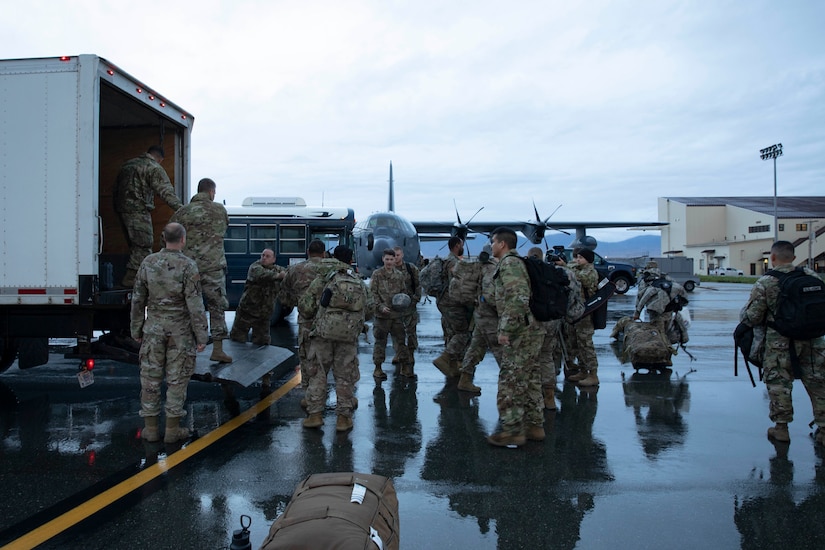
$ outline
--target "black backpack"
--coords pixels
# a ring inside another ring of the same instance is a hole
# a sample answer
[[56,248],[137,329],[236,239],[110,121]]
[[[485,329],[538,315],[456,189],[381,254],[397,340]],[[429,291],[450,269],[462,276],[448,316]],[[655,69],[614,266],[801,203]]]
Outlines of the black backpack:
[[536,258],[521,258],[524,262],[530,280],[531,294],[529,305],[530,309],[537,321],[543,322],[562,318],[566,315],[568,306],[569,279],[563,269]]
[[772,269],[765,274],[778,278],[780,292],[773,321],[769,321],[767,325],[783,336],[796,340],[809,340],[825,335],[825,282],[817,276],[807,274],[802,267],[798,267],[786,274]]
[[734,355],[734,375],[738,377],[738,356],[740,351],[753,386],[756,387],[753,375],[750,369],[750,363],[753,363],[757,368],[760,381],[762,378],[762,354],[758,353],[753,349],[755,338],[754,328],[741,321],[737,326],[733,334],[735,346]]
[[654,280],[649,284],[664,291],[671,299],[665,308],[663,312],[677,312],[682,310],[684,306],[690,302],[686,298],[678,294],[674,297],[671,297],[672,282],[665,277],[661,277]]

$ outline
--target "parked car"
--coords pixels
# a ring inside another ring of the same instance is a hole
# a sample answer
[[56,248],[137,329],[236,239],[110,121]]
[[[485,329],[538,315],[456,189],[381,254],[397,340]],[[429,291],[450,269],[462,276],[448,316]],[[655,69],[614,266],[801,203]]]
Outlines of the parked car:
[[743,276],[744,274],[742,270],[738,270],[734,268],[730,267],[726,267],[724,268],[718,268],[711,271],[711,275],[724,276],[728,275],[731,276]]

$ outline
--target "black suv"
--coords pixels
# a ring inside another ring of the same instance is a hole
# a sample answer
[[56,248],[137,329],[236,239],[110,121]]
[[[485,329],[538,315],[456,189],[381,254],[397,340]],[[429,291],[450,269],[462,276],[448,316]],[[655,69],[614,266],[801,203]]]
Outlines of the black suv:
[[[636,284],[636,277],[637,271],[636,267],[629,264],[608,261],[598,254],[594,252],[594,266],[601,278],[606,278],[615,284],[617,294],[625,294],[630,288]],[[555,249],[550,253],[563,254],[567,262],[571,264],[572,258],[572,249],[567,248],[563,249],[553,248]]]

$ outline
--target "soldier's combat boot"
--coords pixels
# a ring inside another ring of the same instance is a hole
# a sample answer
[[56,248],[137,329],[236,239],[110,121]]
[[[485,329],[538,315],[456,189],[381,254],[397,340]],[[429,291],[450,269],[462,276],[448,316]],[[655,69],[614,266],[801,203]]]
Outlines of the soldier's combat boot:
[[462,371],[457,387],[458,390],[479,394],[481,393],[481,388],[473,383],[474,379],[474,375]]
[[188,429],[180,426],[181,417],[167,417],[165,430],[164,443],[175,443],[179,441],[183,441],[189,438],[190,434]]
[[160,440],[159,427],[159,416],[146,416],[144,420],[145,425],[141,432],[141,438],[148,442],[157,442]]
[[768,438],[780,442],[790,442],[790,438],[787,423],[777,422],[775,426],[768,429],[767,434]]
[[387,375],[382,369],[380,364],[376,364],[374,369],[373,376],[376,380],[385,380],[387,379]]
[[595,371],[590,371],[587,376],[578,382],[579,385],[584,387],[599,386],[599,380],[597,375]]
[[445,351],[434,360],[433,363],[444,375],[451,378],[459,376],[459,371],[455,367],[450,354]]
[[313,413],[308,416],[303,422],[303,428],[320,428],[323,424],[323,418],[322,413]]
[[580,369],[574,372],[573,372],[568,376],[564,380],[572,382],[578,382],[584,379],[588,376],[588,371],[585,369]]
[[129,268],[127,268],[124,276],[121,283],[121,286],[127,288],[131,288],[134,286],[136,274],[137,274],[136,270]]
[[400,376],[407,378],[415,378],[414,369],[412,364],[402,364],[400,368]]
[[232,363],[233,360],[232,357],[224,353],[222,344],[223,340],[213,340],[213,349],[212,353],[210,357],[210,361],[214,361],[222,363]]
[[546,435],[544,428],[540,425],[527,425],[525,429],[525,435],[526,439],[533,441],[542,441],[545,439]]
[[339,415],[338,414],[336,424],[336,431],[340,432],[344,432],[353,429],[353,424],[352,417],[349,416]]
[[544,408],[548,410],[556,410],[555,393],[555,388],[551,386],[547,386],[543,388]]
[[509,434],[502,432],[498,432],[491,435],[487,438],[488,443],[495,446],[504,447],[518,447],[524,445],[526,442],[526,437],[523,435]]

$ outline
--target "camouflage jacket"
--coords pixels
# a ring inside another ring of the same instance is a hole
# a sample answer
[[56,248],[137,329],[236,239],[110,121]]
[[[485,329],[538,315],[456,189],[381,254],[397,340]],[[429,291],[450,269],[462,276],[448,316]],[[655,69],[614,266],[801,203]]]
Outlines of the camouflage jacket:
[[224,238],[229,222],[228,215],[224,206],[212,200],[207,192],[200,192],[193,196],[189,204],[181,208],[172,216],[171,221],[181,223],[187,231],[184,253],[189,257],[195,260],[201,273],[205,273],[225,269],[227,265],[224,250]]
[[273,308],[281,286],[281,281],[285,273],[285,269],[277,264],[266,266],[259,260],[250,265],[243,292],[239,302],[238,309],[255,317],[267,317],[272,314]]
[[199,274],[196,264],[179,251],[163,249],[158,252],[150,255],[143,261],[137,274],[132,296],[130,329],[132,338],[141,339],[144,334],[173,334],[177,335],[192,334],[198,344],[207,344],[207,321],[204,308]]
[[114,205],[117,212],[143,213],[152,211],[154,207],[154,196],[158,195],[172,210],[178,210],[182,205],[173,188],[166,171],[150,154],[146,153],[141,156],[127,161],[121,168],[118,174],[114,194]]
[[406,288],[406,293],[411,296],[412,304],[411,309],[415,309],[416,305],[421,299],[422,293],[419,270],[416,266],[409,262],[405,262],[402,266],[396,267],[404,276]]
[[[381,267],[373,272],[370,283],[370,290],[373,295],[375,307],[375,317],[386,319],[397,319],[401,317],[403,312],[396,311],[392,307],[392,299],[395,294],[402,293],[407,293],[407,289],[405,273],[394,267],[392,268]],[[387,307],[390,311],[383,311]]]
[[581,285],[582,295],[586,301],[595,294],[598,290],[599,275],[592,263],[586,263],[584,264],[574,264],[570,267]]
[[[279,296],[281,303],[286,307],[296,307],[300,299],[305,293],[316,278],[325,276],[334,269],[338,268],[341,263],[337,260],[332,258],[321,258],[315,257],[299,263],[291,265],[287,268],[285,277],[281,285]],[[299,311],[299,321],[301,320]]]
[[520,334],[530,325],[536,323],[529,307],[531,292],[528,273],[523,261],[515,250],[511,250],[504,257],[500,258],[494,277],[495,287],[495,304],[499,316],[498,333],[506,335],[512,339]]

